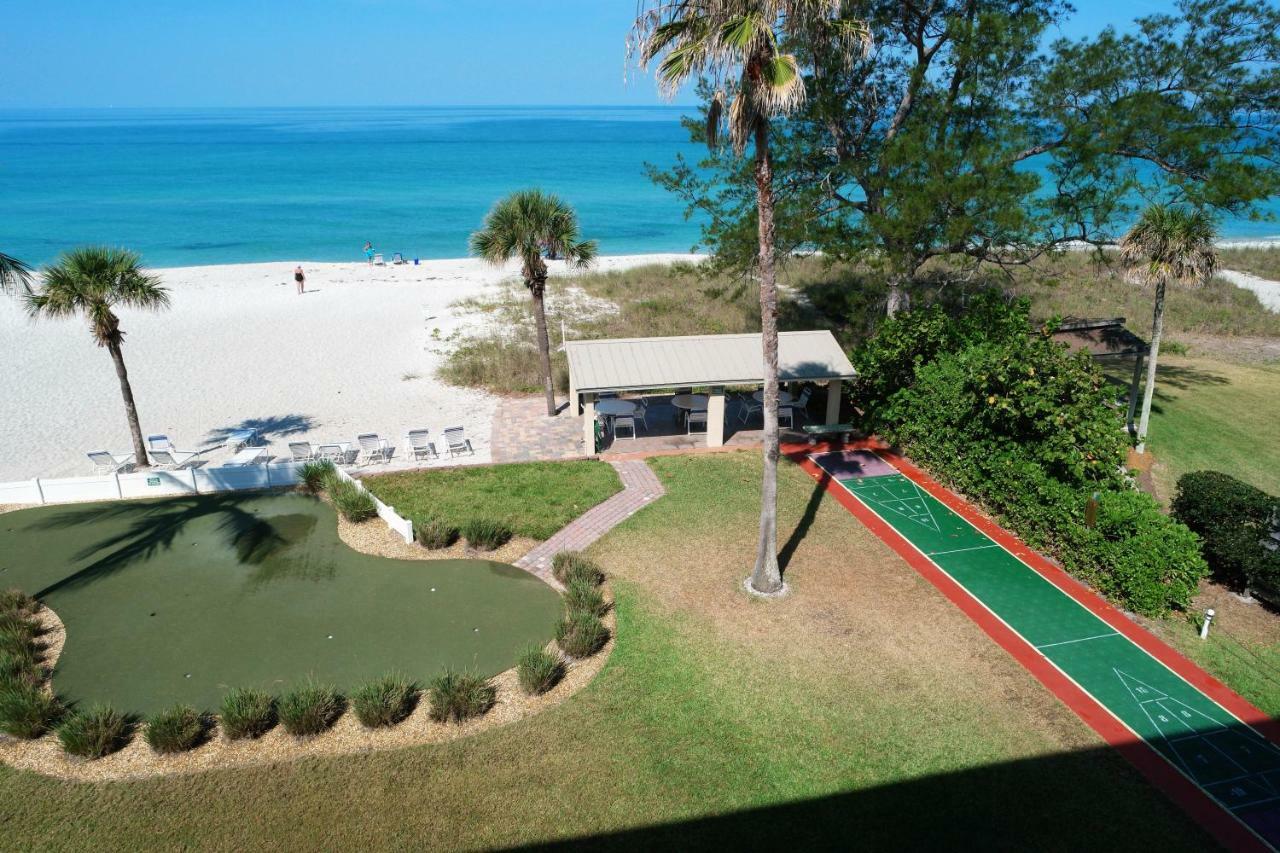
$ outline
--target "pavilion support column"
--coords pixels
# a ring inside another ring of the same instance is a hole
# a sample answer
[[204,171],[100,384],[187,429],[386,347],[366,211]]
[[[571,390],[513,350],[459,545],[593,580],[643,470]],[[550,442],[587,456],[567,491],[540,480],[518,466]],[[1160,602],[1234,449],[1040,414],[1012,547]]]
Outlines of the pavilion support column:
[[713,387],[708,397],[707,426],[707,447],[720,447],[724,445],[726,400],[724,387]]
[[582,419],[584,448],[587,455],[596,453],[595,442],[595,405],[596,395],[592,393],[585,393],[581,395],[583,403],[583,410]]
[[580,411],[580,400],[575,386],[573,377],[571,372],[568,394],[568,403],[566,407],[566,412],[571,416],[577,416]]
[[842,386],[842,381],[838,379],[832,379],[827,381],[827,402],[825,424],[835,424],[840,423],[840,417]]
[[1144,353],[1140,352],[1135,355],[1135,366],[1131,381],[1128,397],[1128,409],[1126,419],[1126,427],[1131,435],[1136,435],[1135,425],[1134,421],[1139,399],[1140,384],[1142,378],[1144,359]]

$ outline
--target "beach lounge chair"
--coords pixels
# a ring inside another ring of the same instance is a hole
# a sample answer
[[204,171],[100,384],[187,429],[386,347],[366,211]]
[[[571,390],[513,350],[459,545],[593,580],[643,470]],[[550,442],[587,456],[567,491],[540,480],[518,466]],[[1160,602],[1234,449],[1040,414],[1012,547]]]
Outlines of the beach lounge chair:
[[385,463],[390,460],[391,448],[388,442],[375,433],[357,435],[357,441],[364,463],[381,462]]
[[134,462],[134,453],[116,454],[104,450],[86,453],[93,465],[95,474],[115,473],[128,466]]
[[385,261],[383,255],[379,253],[374,254],[373,265],[385,265]]
[[164,450],[152,448],[149,452],[153,462],[158,468],[176,470],[182,468],[199,458],[201,451],[183,451],[172,449]]
[[402,265],[407,263],[401,252],[395,252],[392,257],[391,263],[395,265]]
[[425,429],[411,430],[407,435],[409,451],[414,459],[434,457],[438,459],[439,455],[434,444],[429,439],[429,430]]
[[316,453],[309,442],[290,442],[288,446],[292,456],[292,461],[302,463],[313,461],[317,458]]
[[316,454],[316,458],[320,460],[327,460],[336,465],[343,465],[347,464],[347,453],[345,448],[340,444],[323,444],[318,447]]
[[474,450],[469,439],[465,438],[463,426],[445,429],[444,436],[446,445],[451,457],[458,455],[462,453],[474,454]]
[[165,434],[152,434],[147,436],[148,450],[159,450],[164,451],[173,449],[170,439]]

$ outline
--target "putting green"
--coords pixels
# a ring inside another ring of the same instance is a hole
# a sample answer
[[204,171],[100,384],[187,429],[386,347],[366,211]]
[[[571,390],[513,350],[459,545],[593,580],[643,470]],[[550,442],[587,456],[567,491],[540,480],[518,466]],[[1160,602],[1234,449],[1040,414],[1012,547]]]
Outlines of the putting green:
[[525,645],[549,641],[560,611],[560,596],[536,578],[511,566],[482,560],[412,561],[386,559],[358,553],[338,540],[336,513],[324,502],[301,494],[223,494],[140,502],[45,507],[0,514],[0,588],[18,587],[39,597],[65,621],[68,637],[54,676],[54,687],[67,702],[108,701],[122,710],[146,714],[180,701],[214,711],[228,687],[253,686],[279,693],[310,675],[347,689],[391,669],[424,680],[447,666],[491,675],[511,667]]
[[811,455],[810,459],[1005,624],[1189,779],[1273,846],[1280,840],[1280,749],[1114,628],[875,454],[860,450]]

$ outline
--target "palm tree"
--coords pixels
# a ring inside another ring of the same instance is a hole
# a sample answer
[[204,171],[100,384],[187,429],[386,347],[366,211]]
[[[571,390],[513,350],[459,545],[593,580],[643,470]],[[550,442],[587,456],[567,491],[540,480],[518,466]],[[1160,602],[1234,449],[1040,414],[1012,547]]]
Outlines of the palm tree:
[[748,584],[757,593],[772,594],[784,588],[777,558],[777,467],[779,458],[777,293],[775,275],[772,170],[770,155],[771,119],[793,112],[805,99],[805,84],[797,57],[781,50],[783,38],[799,44],[828,44],[849,63],[864,55],[870,43],[870,31],[864,22],[841,17],[841,0],[645,0],[632,31],[629,49],[643,68],[656,61],[659,86],[669,97],[691,78],[707,81],[714,91],[707,109],[707,142],[716,147],[724,124],[735,153],[741,156],[749,143],[753,143],[758,225],[758,267],[764,370],[764,439],[761,513],[757,560]]
[[31,278],[31,270],[24,262],[16,258],[0,252],[0,293],[16,291],[20,284],[24,290],[29,290]]
[[1161,341],[1167,282],[1200,284],[1211,277],[1217,269],[1214,220],[1202,210],[1153,204],[1120,241],[1121,258],[1126,267],[1128,280],[1144,285],[1155,284],[1154,312],[1147,374],[1137,435],[1137,452],[1144,453],[1156,377],[1158,353]]
[[501,265],[513,258],[520,258],[522,278],[532,297],[541,370],[545,392],[548,417],[557,414],[554,392],[544,300],[548,272],[543,253],[578,267],[587,267],[598,254],[595,240],[581,240],[576,215],[569,205],[557,197],[537,189],[517,191],[499,201],[486,216],[482,229],[473,233],[470,239],[470,251],[493,265]]
[[119,381],[138,466],[147,467],[149,463],[122,351],[124,335],[114,310],[118,306],[155,310],[167,308],[169,304],[168,290],[160,284],[158,277],[148,274],[141,268],[139,255],[131,251],[101,247],[83,247],[64,253],[55,264],[42,272],[39,286],[28,293],[25,298],[30,317],[56,319],[82,315],[88,320],[92,336],[98,345],[107,349],[112,358]]

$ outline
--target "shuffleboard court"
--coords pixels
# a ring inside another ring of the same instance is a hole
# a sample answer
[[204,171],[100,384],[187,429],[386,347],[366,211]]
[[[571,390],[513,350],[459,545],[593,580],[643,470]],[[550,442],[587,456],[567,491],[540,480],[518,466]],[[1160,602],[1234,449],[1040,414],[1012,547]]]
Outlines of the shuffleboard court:
[[1262,734],[1169,667],[875,453],[866,449],[808,454],[811,461],[1049,663],[1187,779],[1248,828],[1258,840],[1275,849],[1280,846],[1280,750]]

